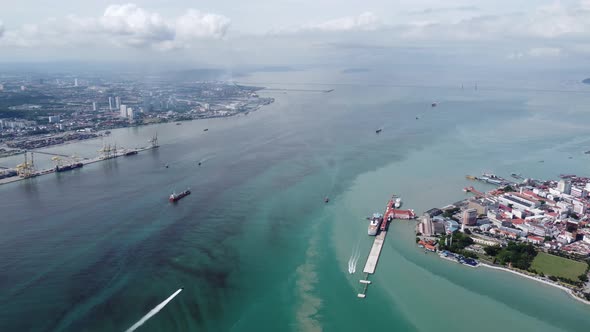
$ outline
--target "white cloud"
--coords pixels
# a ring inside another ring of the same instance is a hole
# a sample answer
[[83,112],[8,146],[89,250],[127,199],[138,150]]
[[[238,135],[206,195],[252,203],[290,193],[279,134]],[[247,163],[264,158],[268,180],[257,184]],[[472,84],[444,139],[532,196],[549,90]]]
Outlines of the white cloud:
[[555,57],[559,56],[563,53],[562,52],[560,48],[546,47],[542,47],[538,48],[533,48],[529,50],[528,54],[533,57]]
[[101,30],[119,38],[125,43],[132,45],[143,46],[155,43],[173,40],[175,36],[175,30],[157,13],[151,13],[133,4],[127,4],[123,5],[112,5],[106,8],[103,16],[98,19],[98,23]]
[[212,38],[219,39],[225,36],[230,24],[230,20],[226,17],[220,15],[208,13],[203,13],[199,11],[191,9],[184,15],[178,18],[176,22],[176,32],[179,38],[183,40],[189,40],[193,38]]
[[380,24],[380,20],[373,12],[366,12],[354,17],[344,17],[326,21],[322,23],[305,26],[303,30],[315,30],[332,32],[347,31],[367,31],[376,30]]
[[187,10],[184,15],[173,19],[166,19],[158,13],[149,11],[132,4],[111,5],[106,8],[102,16],[94,17],[80,17],[72,15],[59,19],[51,18],[39,23],[22,25],[18,30],[9,30],[0,45],[27,47],[34,47],[43,45],[52,46],[74,46],[103,43],[134,47],[149,47],[157,49],[166,49],[186,47],[199,40],[208,39],[219,39],[224,37],[230,24],[230,20],[222,15],[203,13],[193,9]]
[[383,26],[378,16],[371,12],[364,12],[357,16],[350,16],[333,19],[318,23],[310,23],[288,28],[282,28],[277,30],[273,30],[268,33],[272,35],[291,34],[314,32],[342,32],[365,31],[374,31]]

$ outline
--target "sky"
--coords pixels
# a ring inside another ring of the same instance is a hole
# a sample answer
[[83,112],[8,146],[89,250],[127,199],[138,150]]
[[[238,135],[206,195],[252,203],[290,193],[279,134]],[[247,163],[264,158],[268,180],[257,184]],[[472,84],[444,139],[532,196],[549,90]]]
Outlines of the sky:
[[533,65],[588,65],[590,57],[590,0],[555,1],[535,0],[487,0],[477,1],[455,0],[438,1],[428,0],[366,0],[362,1],[340,0],[251,0],[247,1],[229,0],[149,0],[129,2],[94,0],[63,0],[41,2],[37,0],[0,1],[0,62],[23,61],[122,61],[173,62],[217,66],[254,65],[356,64],[397,62],[434,63],[440,62]]

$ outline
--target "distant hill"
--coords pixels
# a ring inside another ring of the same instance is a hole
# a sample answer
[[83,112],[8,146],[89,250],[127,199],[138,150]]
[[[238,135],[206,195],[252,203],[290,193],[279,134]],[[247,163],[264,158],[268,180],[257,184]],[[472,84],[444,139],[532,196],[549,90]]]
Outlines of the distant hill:
[[582,82],[582,83],[589,84],[590,84],[590,78],[586,78],[588,79],[584,79]]

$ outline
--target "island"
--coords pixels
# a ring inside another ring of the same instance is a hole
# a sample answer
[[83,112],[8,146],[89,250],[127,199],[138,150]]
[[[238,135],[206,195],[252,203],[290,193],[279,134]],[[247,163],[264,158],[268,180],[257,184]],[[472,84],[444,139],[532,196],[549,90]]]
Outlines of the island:
[[561,174],[559,180],[540,180],[525,178],[513,172],[510,180],[493,174],[485,173],[481,176],[466,176],[468,180],[485,182],[498,188],[487,192],[479,191],[472,186],[464,188],[465,192],[473,196],[443,207],[430,209],[424,213],[416,227],[416,242],[426,252],[437,252],[441,258],[471,267],[484,267],[503,270],[562,289],[578,300],[590,305],[590,284],[588,278],[590,270],[590,216],[589,203],[590,177],[581,177],[571,174]]

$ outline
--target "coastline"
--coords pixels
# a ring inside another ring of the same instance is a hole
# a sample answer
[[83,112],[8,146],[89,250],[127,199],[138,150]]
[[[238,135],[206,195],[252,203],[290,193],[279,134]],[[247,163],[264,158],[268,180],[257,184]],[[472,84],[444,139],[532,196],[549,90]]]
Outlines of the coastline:
[[562,290],[569,294],[571,297],[585,304],[590,305],[590,301],[583,299],[578,296],[570,289],[564,286],[546,281],[538,278],[533,277],[523,273],[506,268],[502,267],[495,266],[484,263],[480,263],[479,266],[483,266],[492,269],[505,271],[511,273],[545,284]]

